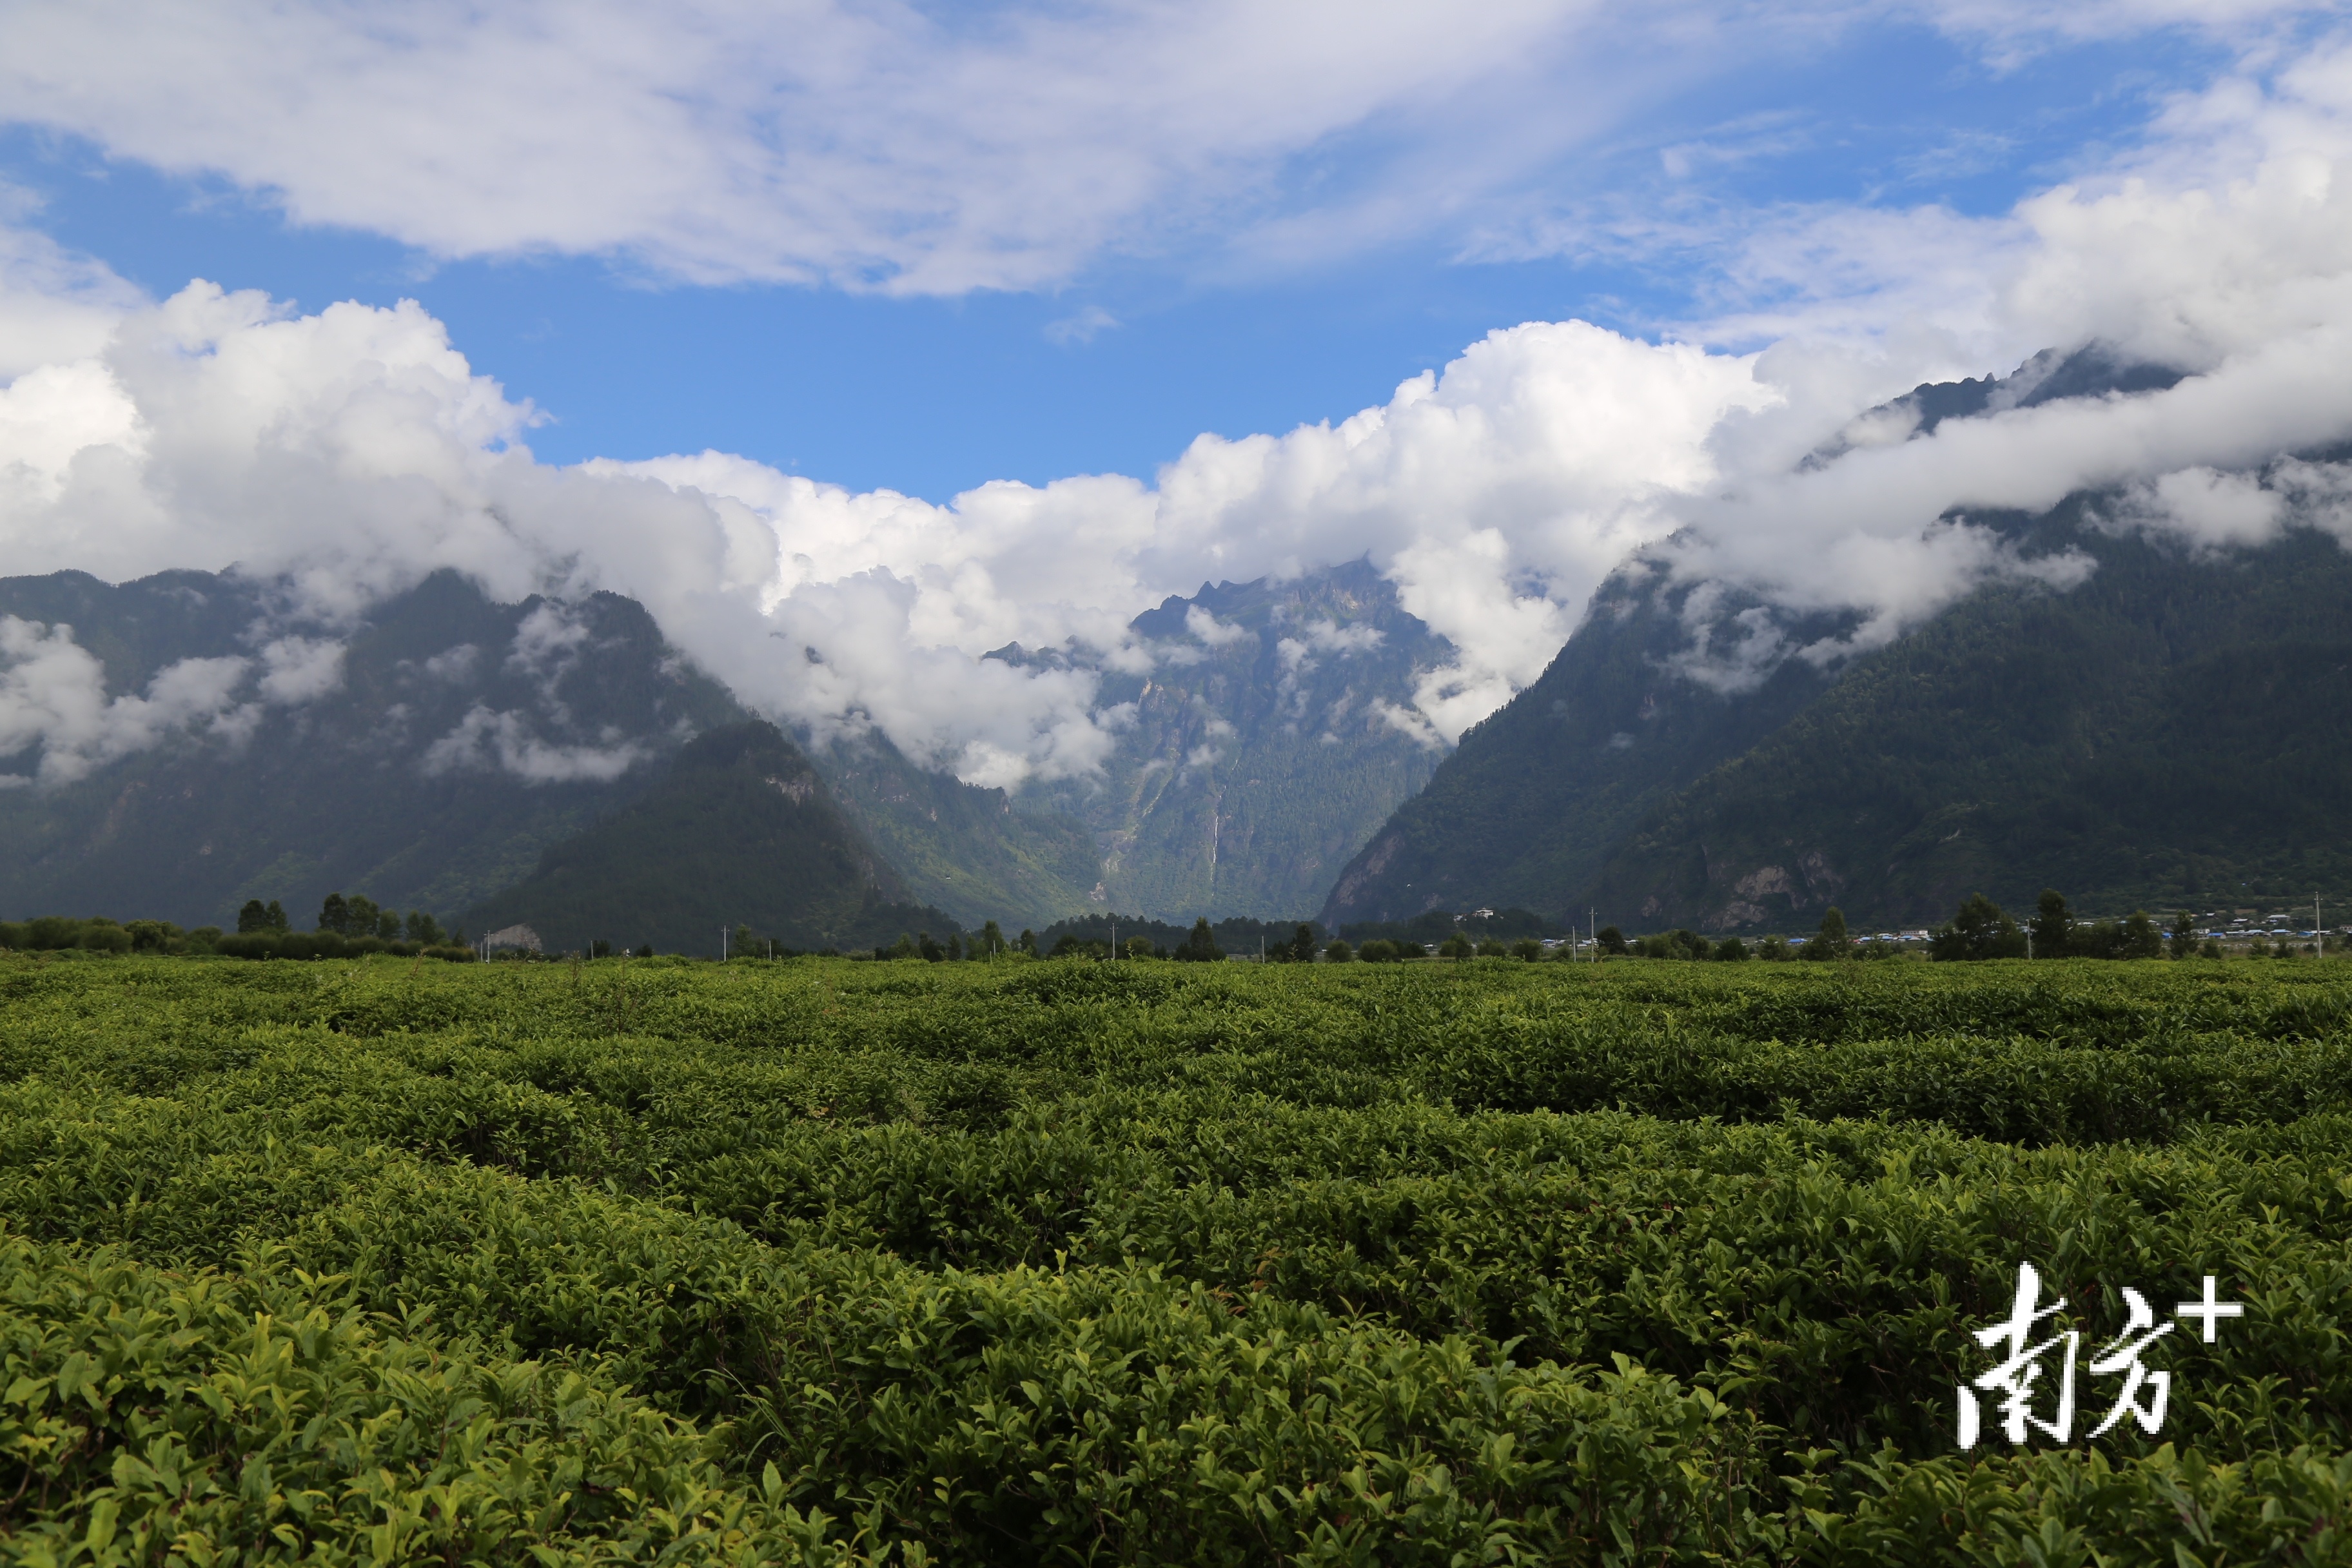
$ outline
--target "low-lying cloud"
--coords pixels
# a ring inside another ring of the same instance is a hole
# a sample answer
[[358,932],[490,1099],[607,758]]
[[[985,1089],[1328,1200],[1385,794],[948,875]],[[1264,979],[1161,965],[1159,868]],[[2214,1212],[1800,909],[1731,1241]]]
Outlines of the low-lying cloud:
[[476,704],[456,727],[427,747],[419,763],[427,777],[456,772],[502,772],[529,784],[612,781],[654,754],[645,741],[609,733],[600,744],[551,742],[540,736],[530,716]]
[[[1171,593],[1367,557],[1459,655],[1389,720],[1442,745],[1535,678],[1576,625],[1598,584],[1639,552],[1690,589],[1687,673],[1729,689],[1793,656],[1830,661],[1890,638],[1987,581],[2080,582],[2088,557],[2024,558],[1977,516],[2109,491],[2108,521],[2224,549],[2346,515],[2342,470],[2282,458],[2352,438],[2352,55],[2339,49],[2175,104],[2145,147],[2000,216],[1784,215],[1757,245],[1844,246],[1806,293],[1650,343],[1578,321],[1495,331],[1374,408],[1279,435],[1199,438],[1155,474],[986,484],[941,504],[884,490],[856,494],[718,451],[557,469],[529,452],[535,411],[479,374],[422,308],[336,305],[309,316],[201,282],[161,302],[126,304],[87,270],[51,269],[76,310],[108,310],[108,332],[17,370],[0,397],[0,548],[16,573],[72,567],[119,579],[176,565],[280,575],[309,631],[261,628],[251,698],[200,670],[142,695],[96,693],[47,631],[12,632],[1,739],[39,733],[60,770],[89,766],[172,728],[229,723],[242,700],[297,701],[331,689],[338,668],[320,636],[436,568],[457,567],[504,599],[610,589],[643,601],[676,645],[763,712],[820,728],[877,725],[912,755],[983,784],[1087,774],[1116,738],[1087,668],[1016,667],[982,653],[1081,642],[1120,668],[1178,655],[1129,636],[1128,621]],[[2011,407],[1918,432],[1856,418],[1918,381],[1992,371],[2092,342],[2186,374],[2168,390]],[[589,778],[628,764],[618,743],[541,753],[488,708],[449,737],[442,763]],[[514,657],[556,671],[573,625],[551,608]],[[1828,643],[1796,638],[1793,616],[1835,610],[1852,629]],[[1965,295],[1921,294],[1917,278],[1965,278]],[[1301,658],[1345,654],[1293,633]]]
[[[56,786],[77,782],[108,763],[151,748],[176,735],[194,731],[235,742],[250,736],[262,711],[258,702],[239,699],[254,662],[242,657],[192,658],[176,661],[155,673],[142,693],[109,694],[101,660],[77,643],[70,628],[0,615],[0,787]],[[8,762],[38,752],[37,767],[30,773],[8,767]]]

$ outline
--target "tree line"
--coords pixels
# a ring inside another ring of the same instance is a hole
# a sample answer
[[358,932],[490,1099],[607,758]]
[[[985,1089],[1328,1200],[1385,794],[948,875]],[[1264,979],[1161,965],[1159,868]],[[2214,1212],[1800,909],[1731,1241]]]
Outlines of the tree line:
[[413,910],[404,914],[380,907],[362,894],[347,897],[339,891],[327,896],[312,931],[295,931],[280,900],[248,900],[239,910],[233,933],[213,924],[186,929],[172,921],[142,919],[122,922],[105,917],[42,916],[18,922],[0,921],[0,950],[229,956],[242,958],[334,958],[380,952],[464,961],[474,956],[459,933],[446,931],[433,914]]

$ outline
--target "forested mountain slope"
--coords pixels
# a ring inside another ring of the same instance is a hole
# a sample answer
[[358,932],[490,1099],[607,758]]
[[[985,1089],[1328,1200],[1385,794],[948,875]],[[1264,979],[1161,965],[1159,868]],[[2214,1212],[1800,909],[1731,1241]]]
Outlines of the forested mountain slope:
[[2075,543],[2100,561],[2089,581],[2069,591],[1995,589],[1961,605],[1909,638],[1857,662],[1822,698],[1770,738],[1698,779],[1643,823],[1594,880],[1593,903],[1644,922],[1723,928],[1801,924],[1831,900],[1875,923],[1938,921],[1972,890],[2016,908],[2054,885],[2092,909],[2195,907],[2352,888],[2352,554],[2310,531],[2217,562],[2189,557],[2173,546],[2088,527],[2080,500],[2027,528],[2031,549]]
[[[2129,512],[2115,496],[2079,495],[2038,517],[1971,515],[2027,558],[2074,550],[2097,564],[2072,589],[2006,586],[1979,592],[1896,643],[1823,672],[1791,659],[1755,689],[1723,696],[1685,678],[1674,657],[1689,645],[1681,588],[1637,560],[1605,585],[1580,629],[1541,679],[1475,730],[1349,865],[1323,910],[1324,921],[1402,919],[1426,909],[1517,904],[1580,921],[1588,910],[1630,928],[1801,929],[1832,902],[1870,924],[1941,920],[1969,891],[2029,904],[2039,888],[2056,884],[2093,909],[2210,904],[2313,888],[2352,894],[2352,864],[2336,828],[2352,808],[2352,558],[2327,534],[2303,527],[2262,548],[2202,551],[2112,521]],[[2014,378],[1920,388],[1895,406],[1920,428],[2048,396],[2167,385],[2171,372],[2116,366],[2089,354],[2031,363]],[[1792,645],[1839,628],[1826,621],[1790,626]]]
[[721,929],[747,924],[761,935],[800,949],[869,947],[920,929],[947,934],[951,918],[906,902],[904,884],[844,815],[805,756],[772,724],[754,719],[698,736],[680,749],[662,777],[617,814],[545,851],[531,875],[473,909],[465,919],[475,931],[528,923],[547,948],[583,952],[599,938],[622,948],[649,943],[661,952],[718,952]]
[[945,910],[969,929],[993,918],[1012,927],[1039,926],[1101,906],[1088,897],[1102,877],[1101,850],[1087,826],[1066,812],[1017,801],[1005,790],[967,784],[944,773],[919,767],[877,729],[856,736],[801,741],[841,808],[903,879],[910,898]]
[[1523,906],[1558,916],[1569,911],[1624,839],[1680,785],[1768,734],[1817,695],[1824,681],[1809,665],[1785,664],[1759,691],[1728,699],[1679,677],[1663,663],[1686,638],[1674,598],[1654,594],[1647,572],[1637,568],[1618,574],[1598,593],[1588,621],[1534,685],[1465,734],[1421,794],[1401,805],[1339,879],[1321,914],[1325,924],[1406,919],[1427,909]]
[[6,694],[18,720],[47,715],[47,742],[26,743],[30,721],[13,731],[21,748],[0,767],[23,783],[0,790],[0,910],[164,917],[185,924],[228,923],[246,899],[278,900],[303,924],[331,890],[364,891],[386,907],[425,909],[446,917],[526,874],[542,849],[633,798],[656,763],[693,731],[742,717],[727,691],[677,658],[637,603],[605,594],[577,604],[494,604],[455,573],[443,573],[372,609],[358,626],[326,626],[287,616],[278,585],[213,574],[174,572],[114,586],[79,573],[0,580],[0,629],[10,638]]

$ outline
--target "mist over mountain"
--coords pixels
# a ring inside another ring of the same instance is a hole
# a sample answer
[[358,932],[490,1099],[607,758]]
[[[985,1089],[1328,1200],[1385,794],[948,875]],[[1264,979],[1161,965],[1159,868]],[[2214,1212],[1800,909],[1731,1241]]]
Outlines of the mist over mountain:
[[1419,788],[1448,748],[1412,705],[1417,692],[1452,662],[1452,646],[1401,605],[1395,586],[1360,561],[1286,579],[1203,584],[1195,595],[1172,595],[1129,624],[1126,641],[1110,653],[1079,640],[1037,650],[1010,644],[987,657],[1014,669],[1075,676],[1096,683],[1096,704],[1113,740],[1096,773],[1005,790],[969,784],[908,760],[878,728],[799,736],[843,808],[905,879],[911,894],[973,925],[992,917],[1041,924],[1107,910],[1182,923],[1200,916],[1298,920],[1319,906],[1339,868],[1380,822]]
[[1559,917],[1575,905],[1620,843],[1678,787],[1770,734],[1818,696],[1826,683],[1821,672],[1801,662],[1785,663],[1758,689],[1737,694],[1721,693],[1675,671],[1672,661],[1688,644],[1680,595],[1635,567],[1612,578],[1596,597],[1590,617],[1534,685],[1465,735],[1457,750],[1436,766],[1425,788],[1393,812],[1337,878],[1319,917],[1327,923],[1403,921],[1426,910],[1521,906]]
[[1098,883],[1082,890],[1089,904],[1174,921],[1203,915],[1296,919],[1315,909],[1366,835],[1426,781],[1446,745],[1412,704],[1425,679],[1452,663],[1453,646],[1401,606],[1395,586],[1361,561],[1290,579],[1206,584],[1193,596],[1172,596],[1131,622],[1130,632],[1150,660],[1114,660],[1083,646],[1033,653],[1013,644],[989,656],[1020,667],[1082,668],[1094,673],[1117,741],[1097,774],[1028,784],[1018,798],[1030,810],[1053,810],[1087,824],[1101,847]]
[[[908,759],[878,727],[803,730],[791,766],[817,779],[825,799],[788,824],[744,830],[766,846],[745,865],[858,862],[858,877],[777,868],[759,895],[700,867],[689,824],[731,831],[725,770],[671,768],[681,745],[752,716],[663,637],[642,605],[614,594],[499,605],[458,573],[440,572],[352,620],[304,618],[282,581],[184,572],[110,586],[80,573],[0,581],[10,752],[0,760],[0,909],[154,914],[189,924],[227,922],[246,899],[278,900],[302,920],[331,891],[363,892],[380,903],[511,923],[528,905],[568,934],[631,943],[702,931],[719,915],[687,912],[727,889],[735,914],[796,945],[859,944],[864,902],[912,909],[933,923],[1034,925],[1108,909],[1184,922],[1202,913],[1292,919],[1314,909],[1360,838],[1425,780],[1443,746],[1406,704],[1450,651],[1363,562],[1286,582],[1213,585],[1139,617],[1123,669],[1087,646],[998,653],[1009,664],[1055,666],[1100,682],[1118,745],[1092,778],[1011,791],[970,784]],[[588,885],[602,876],[626,880],[635,917]],[[641,863],[618,845],[647,832],[668,850]],[[668,805],[633,809],[656,785]]]
[[246,899],[277,900],[305,922],[330,890],[364,891],[383,905],[451,914],[526,875],[542,850],[635,797],[657,763],[694,732],[742,717],[728,692],[676,655],[640,605],[613,595],[499,605],[455,572],[437,573],[352,623],[327,624],[289,610],[283,584],[222,574],[176,571],[112,586],[80,573],[0,579],[0,636],[13,658],[0,678],[13,730],[1,730],[0,902],[9,910],[133,913],[188,923],[229,923]]
[[878,728],[859,732],[801,737],[803,745],[842,810],[901,879],[909,897],[946,910],[969,930],[993,919],[1015,928],[1044,925],[1084,909],[1101,875],[1101,854],[1094,835],[1081,821],[1055,811],[1023,807],[1007,790],[965,784],[944,772],[922,768],[906,757]]
[[[1013,679],[1087,692],[1094,765],[986,786],[912,757],[857,711],[676,763],[696,737],[740,731],[753,712],[667,638],[638,602],[609,592],[499,603],[471,578],[446,569],[354,613],[289,578],[172,572],[114,586],[77,572],[0,583],[0,906],[226,922],[247,898],[278,899],[300,918],[334,889],[442,915],[548,921],[547,941],[684,942],[742,919],[795,945],[864,945],[907,923],[1039,925],[1107,910],[1181,923],[1196,916],[1381,921],[1482,905],[1721,931],[1805,925],[1832,901],[1864,922],[1930,921],[1971,890],[2018,902],[2049,881],[2092,903],[2172,903],[2308,884],[2352,889],[2352,862],[2329,847],[2352,769],[2336,671],[2352,660],[2352,482],[2341,447],[2072,491],[2052,507],[1957,509],[1938,526],[1967,536],[1964,588],[1887,600],[1943,606],[1897,622],[1872,605],[1813,602],[1696,525],[1633,552],[1538,678],[1450,751],[1428,715],[1448,704],[1458,655],[1370,560],[1171,595],[1108,637],[998,647],[982,661]],[[1796,466],[1818,477],[1892,449],[1915,469],[2022,421],[2124,421],[2184,392],[2183,374],[2100,346],[2033,357],[2011,375],[1924,385],[1854,419]],[[829,678],[814,644],[761,676],[771,698],[787,670]]]
[[[2167,905],[2352,882],[2331,826],[2352,808],[2352,735],[2340,714],[2352,597],[2341,448],[2325,448],[2171,482],[2081,490],[2041,510],[1970,508],[1965,519],[2013,566],[1903,636],[1868,639],[1857,611],[1804,610],[1691,574],[1682,541],[1644,551],[1604,585],[1586,619],[1539,680],[1476,728],[1348,866],[1322,912],[1326,921],[1402,919],[1427,909],[1520,904],[1559,916],[1717,931],[1802,928],[1832,902],[1871,923],[1938,920],[1971,890],[2021,903],[2052,883],[2096,906]],[[2098,351],[2032,360],[2013,376],[1925,386],[1854,424],[1865,439],[1907,441],[2067,398],[2115,409],[2179,384],[2179,374]]]
[[2197,908],[2352,890],[2345,824],[2352,818],[2352,557],[2331,537],[2302,529],[2275,542],[2204,559],[2169,542],[2104,527],[2103,497],[2085,497],[2017,526],[2023,545],[2089,552],[2099,568],[2074,589],[1990,588],[1898,644],[1856,661],[1822,696],[1769,738],[1675,793],[1616,845],[1585,900],[1644,925],[1801,928],[1830,901],[1873,923],[1938,921],[1975,890],[2017,909],[2054,885],[2091,910]]
[[904,884],[842,813],[806,757],[772,723],[749,720],[698,736],[677,750],[657,779],[622,809],[546,850],[530,875],[475,907],[465,919],[478,931],[527,924],[549,949],[583,952],[600,939],[623,948],[648,944],[662,952],[719,952],[721,929],[747,925],[761,936],[799,949],[871,947],[919,931],[948,934],[953,917],[908,902]]

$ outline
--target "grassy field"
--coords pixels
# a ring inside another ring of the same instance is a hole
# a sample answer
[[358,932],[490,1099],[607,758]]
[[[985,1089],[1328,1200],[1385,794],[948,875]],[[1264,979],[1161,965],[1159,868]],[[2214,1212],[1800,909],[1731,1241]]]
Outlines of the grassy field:
[[[0,958],[0,1556],[38,1563],[507,1562],[1641,1563],[1697,1562],[2236,1564],[2352,1562],[2352,1361],[2341,1319],[2352,1279],[2352,969],[2326,963],[1101,965],[1085,963],[441,964]],[[2247,1310],[2208,1344],[2186,1328],[2147,1352],[2173,1380],[2164,1428],[2085,1437],[2116,1390],[2084,1372],[2071,1442],[1957,1449],[1954,1390],[1996,1360],[1974,1335],[2006,1316],[2024,1261],[2071,1305],[2038,1331],[2080,1328],[2084,1363],[2123,1328],[2126,1286],[2168,1314],[2210,1275]]]

